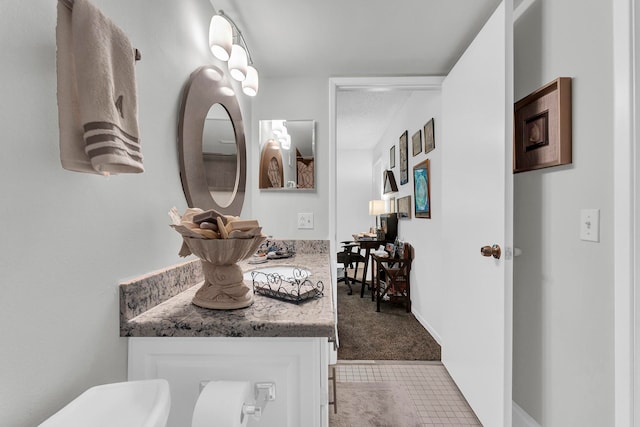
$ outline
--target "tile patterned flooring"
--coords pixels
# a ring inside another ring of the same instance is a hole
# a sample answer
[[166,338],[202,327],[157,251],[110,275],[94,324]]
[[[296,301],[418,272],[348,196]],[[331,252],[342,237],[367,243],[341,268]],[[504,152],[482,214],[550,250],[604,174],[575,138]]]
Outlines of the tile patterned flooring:
[[340,360],[335,367],[336,381],[353,383],[362,382],[383,382],[392,381],[404,386],[410,396],[421,419],[423,427],[458,426],[482,426],[444,367],[441,362],[399,361],[344,361]]

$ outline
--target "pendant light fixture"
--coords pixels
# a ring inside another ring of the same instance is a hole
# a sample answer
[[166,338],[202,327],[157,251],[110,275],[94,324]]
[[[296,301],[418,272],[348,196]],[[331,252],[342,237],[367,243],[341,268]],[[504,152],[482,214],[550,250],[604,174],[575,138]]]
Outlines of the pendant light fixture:
[[209,44],[212,54],[221,61],[228,61],[230,57],[232,48],[233,34],[231,25],[222,15],[214,15],[211,20],[209,32]]
[[258,93],[259,80],[257,70],[253,66],[249,65],[247,68],[247,72],[245,80],[242,81],[242,88],[244,93],[249,96],[254,96]]
[[231,55],[228,62],[228,67],[231,77],[238,81],[243,81],[246,77],[248,62],[246,51],[238,44],[234,44],[231,51]]
[[253,64],[250,52],[242,33],[234,21],[220,9],[212,18],[210,26],[209,37],[210,48],[214,56],[222,61],[228,61],[228,70],[232,78],[242,83],[242,88],[244,93],[249,96],[256,96],[259,84],[258,73]]

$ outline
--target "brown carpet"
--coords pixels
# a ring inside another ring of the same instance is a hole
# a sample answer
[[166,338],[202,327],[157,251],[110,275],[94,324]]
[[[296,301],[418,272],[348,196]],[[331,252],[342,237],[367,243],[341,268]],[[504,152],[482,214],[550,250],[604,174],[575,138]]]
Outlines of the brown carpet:
[[353,285],[353,294],[348,296],[348,286],[343,282],[339,282],[337,291],[338,331],[339,343],[338,360],[440,360],[441,350],[438,344],[411,313],[406,313],[404,305],[388,302],[381,302],[381,312],[376,312],[375,302],[371,300],[370,291],[366,288],[364,298],[360,298],[360,284]]
[[334,414],[333,407],[329,408],[329,426],[334,427],[418,427],[422,425],[420,419],[408,394],[401,386],[390,383],[337,383],[337,414]]

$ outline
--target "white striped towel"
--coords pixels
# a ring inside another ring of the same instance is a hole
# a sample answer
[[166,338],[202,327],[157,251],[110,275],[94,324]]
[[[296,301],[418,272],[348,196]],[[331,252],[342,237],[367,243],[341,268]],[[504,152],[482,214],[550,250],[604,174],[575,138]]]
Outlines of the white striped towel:
[[57,54],[58,102],[60,137],[60,155],[62,166],[68,170],[106,175],[122,173],[139,173],[144,171],[140,142],[138,136],[137,105],[134,50],[125,34],[93,5],[87,0],[75,0],[72,10],[59,1],[57,12],[58,20],[56,30]]

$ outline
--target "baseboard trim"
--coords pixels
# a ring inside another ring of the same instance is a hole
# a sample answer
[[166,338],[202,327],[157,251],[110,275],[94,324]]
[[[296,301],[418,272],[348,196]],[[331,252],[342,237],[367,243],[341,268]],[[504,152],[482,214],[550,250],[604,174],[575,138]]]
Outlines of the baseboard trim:
[[442,346],[442,341],[440,336],[421,315],[412,309],[412,313],[414,316],[419,322],[429,333],[440,346]]
[[512,427],[541,427],[535,419],[534,419],[523,409],[515,402],[512,402]]

